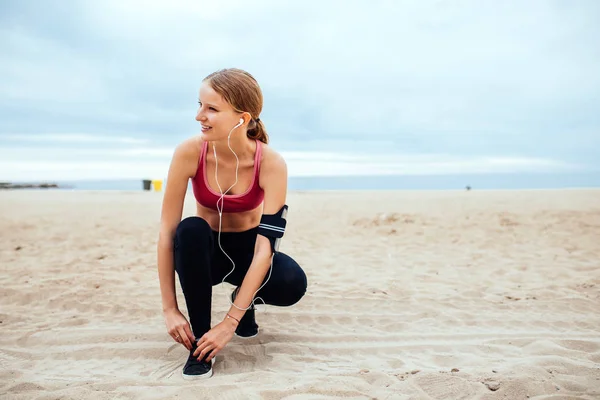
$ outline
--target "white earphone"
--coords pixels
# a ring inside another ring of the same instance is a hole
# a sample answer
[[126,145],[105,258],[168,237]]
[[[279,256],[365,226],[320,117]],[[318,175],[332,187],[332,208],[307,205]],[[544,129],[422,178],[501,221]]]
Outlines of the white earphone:
[[[240,118],[238,124],[232,128],[233,129],[229,132],[228,139],[229,140],[233,131],[234,130],[240,126],[244,123],[244,119],[242,118]],[[230,146],[230,150],[233,152],[237,160],[237,156]],[[236,184],[237,182],[237,177],[236,179]],[[216,154],[215,152],[215,156],[216,158]],[[237,171],[236,169],[236,173],[237,175]],[[214,150],[214,145],[213,148]]]
[[[231,258],[224,250],[221,245],[220,238],[221,234],[222,220],[223,204],[225,195],[238,183],[238,176],[239,160],[237,155],[230,145],[229,140],[233,131],[244,123],[244,119],[240,118],[239,123],[233,128],[231,130],[228,136],[228,146],[230,150],[234,155],[236,159],[236,178],[234,184],[223,193],[222,189],[219,184],[217,175],[218,167],[218,161],[215,147],[213,143],[213,151],[215,159],[215,180],[221,194],[220,198],[217,201],[217,209],[219,216],[219,225],[217,243],[222,252],[229,260],[232,263],[233,267],[229,273],[223,277],[221,284],[225,283],[225,279],[235,270],[235,263]],[[266,304],[261,297],[254,297],[267,283],[271,276],[274,254],[272,254],[268,276],[264,282],[255,292],[253,296],[253,299],[247,308],[241,308],[234,304],[229,295],[227,298],[230,305],[240,310],[246,311],[254,306],[257,299],[261,300],[263,304]]]

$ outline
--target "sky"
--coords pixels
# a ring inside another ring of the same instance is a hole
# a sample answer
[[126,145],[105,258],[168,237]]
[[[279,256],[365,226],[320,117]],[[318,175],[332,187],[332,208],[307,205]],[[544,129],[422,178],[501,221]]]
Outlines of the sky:
[[590,1],[428,1],[276,1],[133,1],[5,0],[0,3],[0,181],[164,178],[176,144],[201,132],[195,117],[201,79],[217,69],[232,67],[245,69],[257,79],[265,96],[262,118],[270,137],[270,145],[285,157],[290,176],[492,173],[548,173],[600,171],[600,2]]

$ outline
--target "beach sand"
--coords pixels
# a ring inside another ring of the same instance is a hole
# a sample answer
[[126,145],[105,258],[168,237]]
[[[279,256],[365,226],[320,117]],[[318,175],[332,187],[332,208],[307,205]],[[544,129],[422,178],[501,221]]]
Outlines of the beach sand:
[[[295,258],[305,269],[309,283],[307,294],[297,305],[288,308],[266,307],[256,313],[261,333],[249,341],[234,337],[217,358],[212,379],[192,382],[183,380],[180,373],[188,352],[168,336],[163,320],[156,264],[156,246],[162,192],[89,192],[28,190],[0,192],[0,367],[0,399],[334,399],[600,399],[600,190],[330,192],[294,192],[289,194],[288,230],[280,249]],[[231,285],[216,286],[213,299],[213,324],[223,318]],[[193,197],[187,196],[184,217],[194,213]],[[186,315],[185,302],[177,283],[179,304]]]

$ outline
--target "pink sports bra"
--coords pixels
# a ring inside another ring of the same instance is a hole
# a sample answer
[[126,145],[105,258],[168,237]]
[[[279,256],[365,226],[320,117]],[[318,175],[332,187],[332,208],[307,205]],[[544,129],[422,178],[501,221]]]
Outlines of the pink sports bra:
[[[259,180],[260,164],[262,149],[262,143],[256,139],[256,147],[254,165],[254,174],[252,182],[248,190],[244,193],[236,195],[225,195],[220,206],[223,213],[233,213],[253,210],[261,204],[264,198],[264,192],[259,185]],[[208,142],[204,142],[198,164],[196,174],[192,180],[192,187],[194,195],[198,203],[205,207],[217,210],[217,202],[220,198],[221,194],[212,190],[209,186],[206,175],[206,153],[208,146]]]

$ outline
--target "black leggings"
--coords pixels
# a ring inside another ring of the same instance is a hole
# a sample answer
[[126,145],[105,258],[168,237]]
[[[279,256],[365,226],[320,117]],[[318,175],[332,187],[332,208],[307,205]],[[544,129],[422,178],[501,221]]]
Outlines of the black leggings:
[[[230,261],[220,249],[218,243],[218,232],[212,230],[209,224],[201,217],[187,217],[179,223],[174,239],[174,258],[175,266],[184,295],[193,332],[196,338],[203,336],[211,327],[211,314],[212,286],[220,283],[233,267]],[[271,275],[268,282],[255,296],[263,299],[266,304],[278,306],[290,306],[299,301],[305,293],[307,286],[307,278],[300,266],[290,257],[279,251],[274,257]],[[243,232],[221,232],[220,245],[235,264],[235,269],[224,281],[236,286],[241,284],[253,259],[257,232],[257,227]],[[270,275],[268,270],[265,279]],[[256,304],[263,304],[260,300]]]

